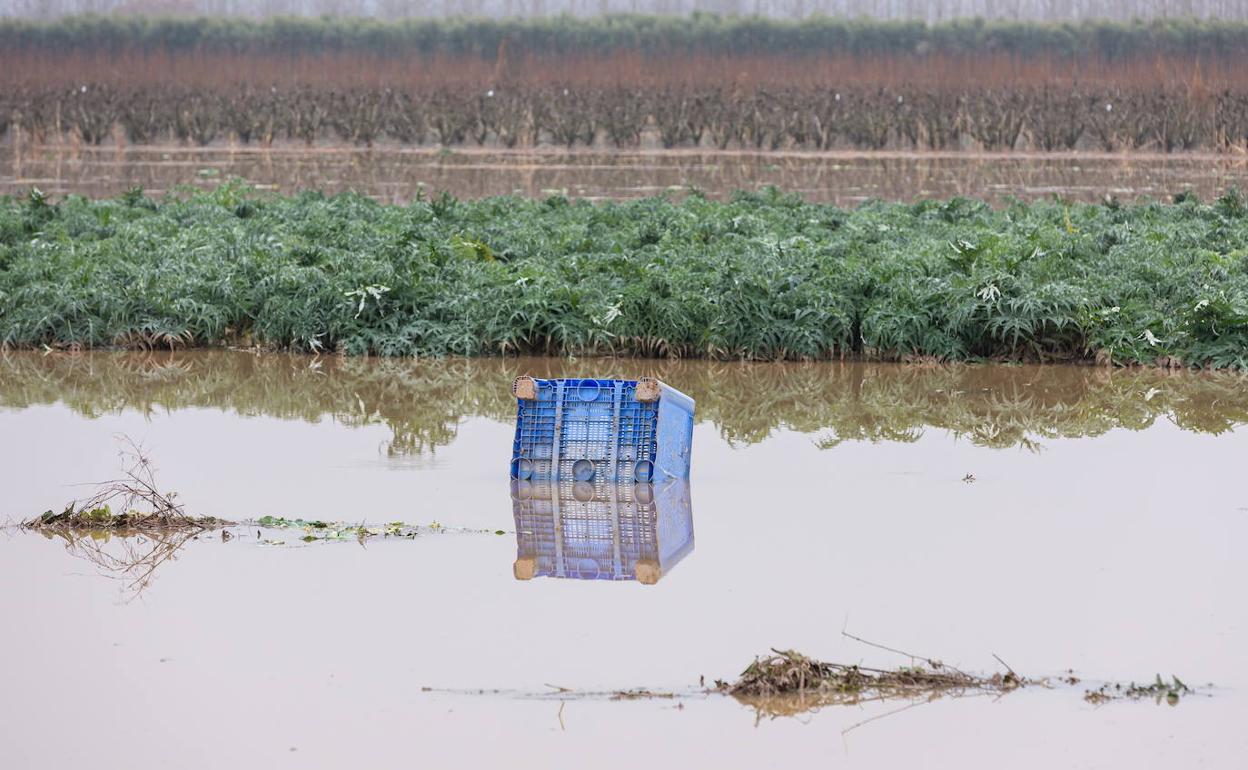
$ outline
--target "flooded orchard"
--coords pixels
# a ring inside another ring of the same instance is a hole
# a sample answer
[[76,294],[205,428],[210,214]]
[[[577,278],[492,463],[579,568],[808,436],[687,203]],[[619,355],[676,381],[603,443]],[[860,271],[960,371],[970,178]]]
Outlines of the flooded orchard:
[[[0,533],[4,667],[0,671],[0,757],[6,765],[64,765],[126,755],[128,767],[216,767],[242,756],[265,766],[498,765],[555,751],[609,767],[686,763],[735,767],[791,765],[820,755],[835,766],[1234,766],[1248,748],[1239,726],[1248,715],[1248,607],[1242,600],[1248,492],[1239,480],[1248,450],[1248,382],[1239,374],[1052,366],[707,363],[601,359],[376,360],[223,352],[178,353],[6,354],[0,361],[0,519],[15,523],[88,494],[80,484],[117,477],[118,435],[140,442],[167,489],[195,515],[254,522],[164,543],[97,533],[91,541],[6,528]],[[679,521],[689,540],[656,579],[591,580],[524,574],[534,497],[508,480],[515,407],[510,384],[519,376],[656,376],[697,399],[692,478],[673,500],[653,499],[657,522]],[[898,666],[908,659],[850,638],[845,632],[977,673],[1011,668],[1049,682],[1017,692],[828,705],[788,717],[707,690],[774,648],[864,666]],[[1096,705],[1083,697],[1104,682],[1148,682],[1176,675],[1198,691],[1172,707],[1161,699]],[[304,537],[309,521],[365,525],[378,536]],[[123,570],[127,552],[145,556],[164,547],[140,581]]]
[[286,193],[312,189],[329,194],[350,190],[361,191],[385,203],[406,204],[419,195],[432,196],[442,192],[469,198],[513,194],[537,197],[555,195],[594,200],[620,200],[668,193],[680,196],[696,189],[716,197],[773,185],[812,201],[851,207],[872,198],[906,201],[968,195],[997,204],[1057,195],[1073,200],[1100,201],[1107,197],[1130,200],[1140,196],[1161,200],[1186,191],[1211,200],[1233,186],[1248,187],[1248,162],[1243,157],[1211,154],[1102,153],[851,152],[656,150],[515,150],[410,148],[382,145],[375,148],[279,146],[19,146],[8,140],[0,144],[0,194],[22,195],[34,186],[51,195],[117,196],[136,185],[156,196],[184,187],[215,188],[225,179],[240,178],[264,189]]

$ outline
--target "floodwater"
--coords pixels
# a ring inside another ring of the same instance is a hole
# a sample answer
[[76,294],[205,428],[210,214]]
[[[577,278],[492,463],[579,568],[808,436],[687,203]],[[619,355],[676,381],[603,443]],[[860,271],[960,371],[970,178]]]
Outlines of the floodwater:
[[157,196],[182,185],[209,189],[230,178],[242,178],[264,189],[289,193],[309,189],[332,193],[353,189],[388,203],[406,203],[421,194],[432,195],[445,191],[460,197],[518,194],[539,197],[556,194],[585,199],[623,199],[665,194],[681,195],[695,187],[714,197],[773,185],[811,200],[849,207],[870,198],[905,201],[966,195],[1001,204],[1011,198],[1031,199],[1055,195],[1096,202],[1110,195],[1126,201],[1140,196],[1163,200],[1188,190],[1205,199],[1221,196],[1230,186],[1248,187],[1248,159],[1238,156],[1201,154],[1107,153],[923,153],[650,151],[437,149],[382,146],[373,148],[281,146],[152,147],[20,146],[10,139],[0,144],[0,194],[21,194],[34,186],[56,197],[70,193],[111,197],[137,185]]
[[[198,515],[431,524],[480,530],[352,542],[261,544],[250,526],[188,542],[138,590],[55,538],[0,529],[0,767],[288,767],[786,767],[815,764],[859,768],[1241,767],[1248,745],[1248,608],[1243,544],[1248,541],[1248,381],[1238,375],[1088,368],[839,364],[758,365],[618,360],[379,361],[225,352],[153,354],[8,354],[0,358],[0,517],[18,520],[85,494],[77,483],[115,477],[119,433],[144,442],[162,483]],[[508,471],[514,405],[508,387],[519,375],[657,375],[697,399],[692,478],[684,500],[694,542],[658,581],[581,579],[519,574],[523,550]],[[988,697],[830,707],[798,717],[770,718],[726,697],[699,693],[699,677],[731,679],[758,654],[789,647],[826,660],[895,667],[910,661],[841,636],[844,631],[974,671],[999,671],[994,654],[1024,675],[1127,681],[1175,674],[1202,691],[1173,707],[1148,701],[1088,705],[1082,682]],[[643,687],[679,697],[620,701],[585,694]]]

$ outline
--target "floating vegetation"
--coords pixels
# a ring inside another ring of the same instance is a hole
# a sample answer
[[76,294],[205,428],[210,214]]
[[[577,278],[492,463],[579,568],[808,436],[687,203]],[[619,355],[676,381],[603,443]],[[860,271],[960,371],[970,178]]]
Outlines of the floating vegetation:
[[572,701],[576,700],[603,701],[678,700],[683,698],[704,697],[715,694],[716,690],[708,690],[702,687],[679,690],[659,690],[643,687],[615,690],[583,690],[552,684],[546,684],[547,690],[537,691],[491,688],[473,688],[469,689],[421,687],[420,692],[433,692],[466,695],[484,695],[507,696],[528,700],[541,700]]
[[871,701],[899,699],[913,700],[978,693],[1006,693],[1032,683],[1009,670],[986,677],[967,673],[933,660],[894,669],[882,669],[818,661],[791,650],[773,650],[771,655],[757,659],[734,682],[716,681],[719,690],[756,709],[761,715],[780,716],[812,711],[830,705],[851,705]]
[[[892,669],[870,668],[859,665],[821,662],[791,650],[772,650],[772,654],[754,660],[734,682],[715,681],[715,689],[755,709],[759,718],[796,715],[832,705],[855,705],[871,701],[904,700],[916,705],[943,697],[960,697],[989,694],[999,696],[1027,686],[1053,687],[1049,679],[1029,679],[1018,674],[999,657],[993,655],[1004,670],[986,676],[967,672],[937,660],[914,655],[842,632],[845,637],[910,659],[910,665]],[[1175,705],[1181,697],[1195,692],[1175,676],[1167,683],[1158,676],[1152,685],[1108,683],[1084,693],[1084,700],[1097,704],[1120,698],[1134,700],[1152,698]],[[1069,671],[1059,682],[1073,687],[1081,681]]]
[[[479,695],[502,695],[530,699],[567,701],[574,700],[675,700],[679,703],[682,699],[727,696],[755,710],[758,719],[797,716],[832,706],[857,706],[871,702],[904,702],[903,706],[851,726],[846,732],[883,717],[945,698],[981,696],[999,697],[1026,687],[1052,688],[1058,685],[1074,686],[1082,682],[1071,670],[1055,681],[1022,677],[997,655],[993,655],[1003,669],[990,675],[970,673],[938,660],[921,657],[842,632],[844,637],[909,659],[909,665],[893,668],[873,668],[860,665],[823,662],[790,650],[773,649],[769,655],[754,660],[735,681],[717,680],[708,688],[703,677],[695,689],[663,690],[640,687],[611,690],[582,690],[551,683],[541,692],[492,689],[444,689],[435,691]],[[1196,693],[1175,676],[1167,683],[1159,675],[1151,685],[1108,683],[1084,693],[1084,700],[1097,705],[1116,699],[1142,700],[1146,697],[1176,705],[1181,697]],[[422,692],[434,692],[435,688],[421,687]]]
[[645,688],[636,688],[634,689],[622,690],[614,692],[610,697],[610,700],[621,701],[663,699],[674,699],[678,697],[677,693],[666,691],[658,691]]
[[1172,706],[1177,705],[1182,697],[1194,694],[1195,690],[1188,686],[1176,676],[1171,675],[1171,680],[1166,683],[1158,673],[1153,684],[1143,685],[1134,683],[1124,686],[1120,683],[1106,683],[1095,689],[1086,691],[1083,699],[1095,705],[1099,705],[1114,700],[1124,699],[1135,700],[1150,698],[1159,704],[1163,701]]
[[[298,539],[304,542],[356,541],[361,542],[375,537],[388,538],[413,539],[423,535],[438,534],[484,534],[505,535],[507,531],[453,527],[447,527],[437,522],[427,525],[413,525],[398,521],[382,525],[352,524],[319,520],[292,519],[270,516],[265,516],[256,520],[243,523],[267,529],[290,530],[301,530],[304,534]],[[282,541],[261,541],[267,544],[278,544]]]
[[137,193],[117,200],[51,202],[42,196],[0,202],[0,345],[69,348],[112,346],[151,348],[229,345],[390,356],[477,355],[521,353],[755,359],[823,359],[1073,361],[1177,367],[1248,368],[1248,206],[1234,190],[1214,202],[1071,204],[1055,199],[998,210],[968,199],[901,204],[872,202],[849,211],[768,190],[719,203],[694,195],[680,202],[659,198],[604,204],[504,197],[462,202],[446,196],[402,206],[383,205],[358,195],[266,197],[234,183],[211,192],[153,201]]
[[[183,549],[194,541],[218,540],[217,534],[209,530],[219,530],[219,541],[225,543],[241,539],[250,539],[251,529],[255,528],[254,544],[263,547],[283,547],[292,545],[343,541],[363,543],[373,537],[410,539],[433,534],[484,534],[505,535],[506,531],[447,527],[435,522],[430,525],[413,525],[397,522],[376,526],[267,516],[257,520],[235,523],[213,518],[188,518],[184,521],[147,513],[113,514],[104,509],[49,514],[21,524],[23,528],[63,542],[67,553],[93,565],[99,574],[121,581],[123,595],[131,600],[149,588],[160,568],[176,560]],[[295,540],[265,535],[264,531],[293,532],[299,535]]]
[[218,528],[232,523],[212,517],[198,517],[174,514],[169,511],[144,511],[133,509],[115,512],[107,505],[80,509],[71,504],[59,513],[51,510],[22,524],[26,528],[45,531],[64,530],[139,532],[158,530],[200,530]]
[[[100,574],[123,581],[123,592],[133,599],[149,587],[159,567],[173,561],[185,546],[211,531],[220,530],[220,541],[229,542],[240,536],[229,529],[239,527],[239,523],[213,517],[190,516],[176,499],[176,493],[159,491],[152,461],[135,441],[122,435],[123,477],[97,484],[94,494],[83,500],[71,502],[60,512],[51,510],[20,523],[19,528],[63,541],[68,554],[91,563]],[[431,534],[508,534],[503,530],[493,530],[447,527],[437,522],[427,525],[411,525],[401,522],[373,525],[267,516],[240,524],[257,528],[255,542],[261,546],[286,546],[287,540],[263,536],[260,529],[302,531],[299,541],[306,543],[340,541],[364,542],[374,537],[408,539]]]
[[155,467],[137,443],[126,437],[121,437],[123,448],[120,453],[124,467],[122,477],[97,484],[95,493],[85,499],[68,503],[60,512],[49,510],[41,515],[22,522],[22,528],[49,533],[74,533],[115,532],[119,534],[164,533],[181,532],[193,535],[205,530],[221,528],[233,523],[217,518],[188,515],[181,503],[176,502],[177,493],[160,491],[155,478]]
[[21,528],[63,541],[66,552],[93,565],[99,573],[123,582],[123,593],[133,599],[148,588],[160,567],[175,560],[181,549],[190,541],[219,528],[223,542],[233,538],[224,528],[234,523],[220,518],[190,515],[177,499],[177,493],[161,491],[157,483],[155,465],[139,444],[129,437],[121,436],[119,455],[123,469],[121,477],[96,484],[94,493],[84,499],[70,502],[59,512],[51,510],[20,523]]

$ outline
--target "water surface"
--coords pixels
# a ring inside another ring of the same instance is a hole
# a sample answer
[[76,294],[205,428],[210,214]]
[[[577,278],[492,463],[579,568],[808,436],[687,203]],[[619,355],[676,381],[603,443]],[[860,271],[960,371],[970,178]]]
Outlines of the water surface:
[[585,199],[625,199],[665,194],[682,195],[695,188],[715,197],[772,185],[814,201],[851,206],[870,198],[907,201],[968,195],[1000,205],[1013,198],[1030,199],[1059,195],[1073,200],[1100,201],[1108,195],[1126,201],[1142,196],[1163,201],[1187,190],[1207,199],[1222,195],[1230,186],[1248,187],[1248,159],[1226,155],[1130,153],[1050,153],[776,152],[772,153],[682,150],[655,151],[434,149],[382,146],[373,148],[280,146],[149,147],[15,146],[12,140],[0,143],[0,194],[22,194],[34,186],[52,195],[114,196],[136,185],[157,196],[182,185],[209,189],[230,178],[242,178],[260,187],[288,194],[307,189],[330,193],[353,190],[388,203],[404,204],[421,195],[435,195],[444,191],[463,198],[510,194],[540,197],[556,194]]
[[[115,476],[118,433],[144,441],[162,480],[196,513],[237,519],[270,515],[352,521],[432,523],[489,532],[262,547],[251,530],[188,541],[137,596],[55,540],[5,529],[0,535],[0,650],[0,766],[215,767],[240,761],[269,766],[526,766],[536,757],[580,758],[598,765],[788,766],[812,760],[849,767],[1238,767],[1248,746],[1240,726],[1248,716],[1248,605],[1245,601],[1248,489],[1241,481],[1248,448],[1248,383],[1239,375],[1059,367],[916,367],[850,363],[764,365],[618,360],[387,361],[210,352],[161,354],[9,354],[0,359],[0,519],[19,519],[83,494],[77,483]],[[696,544],[661,581],[517,578],[518,544],[510,483],[511,379],[519,375],[657,375],[698,399],[689,503]],[[1079,687],[1027,690],[1001,698],[940,699],[876,720],[906,703],[831,708],[797,719],[769,719],[727,698],[695,695],[700,679],[730,678],[770,647],[793,648],[824,659],[892,666],[908,662],[841,637],[842,630],[978,671],[996,670],[995,652],[1025,674],[1131,681],[1163,674],[1217,686],[1172,708],[1147,702],[1088,706]],[[552,686],[599,691],[641,687],[682,692],[681,698],[618,702],[559,693]]]

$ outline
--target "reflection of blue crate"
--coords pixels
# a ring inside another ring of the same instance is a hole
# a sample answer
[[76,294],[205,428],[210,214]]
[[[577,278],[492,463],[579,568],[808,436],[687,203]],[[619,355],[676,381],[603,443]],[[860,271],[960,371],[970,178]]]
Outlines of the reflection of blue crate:
[[587,482],[556,486],[540,482],[512,481],[512,493],[518,552],[513,571],[517,579],[526,580],[539,576],[597,580],[633,580],[650,585],[669,572],[694,546],[688,482],[674,478],[663,484],[621,484],[597,485]]
[[657,380],[543,379],[520,377],[512,388],[518,400],[517,421],[511,468],[512,479],[565,485],[580,481],[597,484],[662,481],[668,478],[688,478],[694,407],[693,399]]

